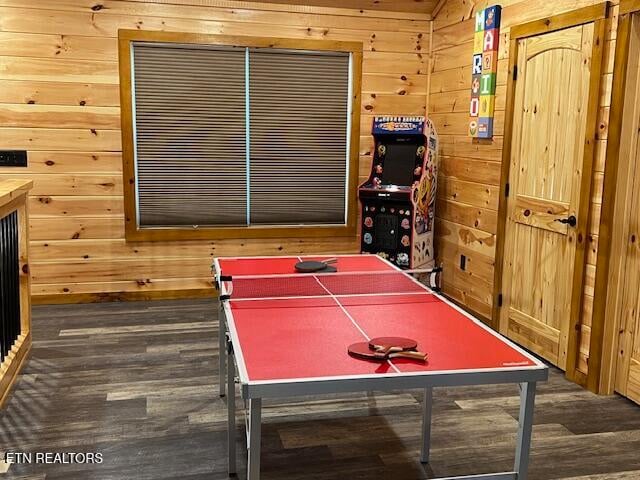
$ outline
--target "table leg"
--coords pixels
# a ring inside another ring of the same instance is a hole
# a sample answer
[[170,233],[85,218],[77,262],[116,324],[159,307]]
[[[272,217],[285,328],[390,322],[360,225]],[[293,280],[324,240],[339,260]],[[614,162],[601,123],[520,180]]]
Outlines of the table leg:
[[226,351],[226,326],[224,310],[222,306],[222,302],[219,302],[218,314],[219,326],[219,395],[224,398],[225,394],[225,362],[227,354]]
[[517,474],[517,480],[527,480],[533,421],[536,382],[526,382],[520,384],[520,399],[519,422],[514,470]]
[[424,389],[422,410],[423,414],[422,427],[422,440],[420,461],[423,463],[428,463],[430,454],[431,424],[433,397],[433,391],[432,386]]
[[236,474],[236,425],[235,416],[236,412],[235,403],[235,373],[234,362],[232,356],[230,342],[225,348],[224,352],[228,352],[227,367],[227,388],[228,394],[227,399],[228,421],[228,473],[231,476]]
[[249,452],[248,457],[248,480],[259,480],[260,476],[261,421],[261,398],[249,399],[249,410],[249,443],[248,448]]

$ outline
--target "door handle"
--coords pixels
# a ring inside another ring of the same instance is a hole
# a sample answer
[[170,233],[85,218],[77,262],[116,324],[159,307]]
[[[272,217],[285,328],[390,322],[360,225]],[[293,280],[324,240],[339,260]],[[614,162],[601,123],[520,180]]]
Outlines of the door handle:
[[577,220],[575,216],[573,215],[572,215],[567,218],[563,219],[557,219],[555,220],[561,223],[566,224],[567,224],[572,227],[575,227],[577,224]]

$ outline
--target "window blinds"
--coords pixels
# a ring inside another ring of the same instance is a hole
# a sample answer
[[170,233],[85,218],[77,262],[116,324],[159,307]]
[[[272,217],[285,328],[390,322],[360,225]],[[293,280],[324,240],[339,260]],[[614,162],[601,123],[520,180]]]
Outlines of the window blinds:
[[245,111],[245,49],[219,48],[201,48],[197,46],[133,44],[138,213],[140,226],[223,225],[246,225],[246,170]]
[[261,49],[250,51],[249,91],[250,105],[250,199],[251,224],[345,224],[345,201],[347,174],[347,126],[349,95],[349,53],[328,53]]
[[346,223],[350,57],[348,53],[201,46],[193,45],[135,43],[133,47],[135,135],[138,225],[142,227],[199,225],[204,226],[326,224],[342,225]]

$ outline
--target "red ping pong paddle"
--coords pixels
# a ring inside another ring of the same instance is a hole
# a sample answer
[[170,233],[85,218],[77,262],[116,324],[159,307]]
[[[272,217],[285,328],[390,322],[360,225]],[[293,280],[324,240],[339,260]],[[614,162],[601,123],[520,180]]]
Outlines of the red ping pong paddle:
[[352,356],[363,359],[372,360],[377,360],[382,361],[391,358],[408,358],[425,362],[427,358],[426,354],[422,352],[412,351],[402,351],[386,353],[373,350],[369,347],[369,342],[359,342],[353,344],[348,347],[348,353]]
[[331,258],[326,260],[320,261],[302,261],[295,264],[295,268],[297,272],[304,273],[310,273],[322,271],[327,272],[335,272],[336,268],[329,265],[337,262],[337,258]]
[[369,348],[378,352],[387,353],[405,351],[415,351],[417,348],[417,342],[412,339],[401,337],[377,337],[369,340]]

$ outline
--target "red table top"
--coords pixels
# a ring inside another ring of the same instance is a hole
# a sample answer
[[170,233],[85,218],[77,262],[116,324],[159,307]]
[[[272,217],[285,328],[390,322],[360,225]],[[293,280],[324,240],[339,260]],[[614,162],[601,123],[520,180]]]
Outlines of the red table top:
[[[300,290],[300,295],[280,298],[263,293],[255,297],[234,299],[234,284],[227,310],[227,321],[234,340],[235,351],[249,382],[392,374],[536,368],[542,365],[519,348],[468,314],[404,274],[395,275],[396,267],[374,255],[337,256],[338,274],[312,275],[295,278],[294,266],[297,261],[331,257],[285,257],[221,258],[216,260],[217,274],[230,275],[237,281],[243,276],[268,275],[276,278],[255,279],[255,283],[264,285],[294,281],[306,286]],[[428,362],[424,363],[403,359],[395,359],[384,362],[361,360],[348,355],[347,346],[379,336],[398,336],[412,338],[418,342],[418,349],[428,354]],[[386,272],[393,275],[374,275],[361,283],[358,276],[342,275],[348,272]]]

